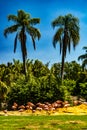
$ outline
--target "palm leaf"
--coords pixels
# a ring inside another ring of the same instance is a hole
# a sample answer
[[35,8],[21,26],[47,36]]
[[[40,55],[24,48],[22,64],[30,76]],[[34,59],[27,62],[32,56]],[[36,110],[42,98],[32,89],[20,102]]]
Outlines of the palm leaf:
[[84,46],[83,49],[86,50],[87,53],[87,46]]
[[4,32],[4,36],[7,37],[7,34],[11,33],[16,32],[19,26],[18,24],[16,25],[14,25],[5,29]]
[[40,23],[40,19],[38,18],[33,18],[29,20],[29,24],[34,25],[35,25],[39,23]]
[[84,55],[80,55],[78,58],[78,60],[82,59],[81,60],[87,59],[87,54],[82,54]]
[[63,16],[59,16],[59,17],[55,19],[52,23],[52,26],[53,28],[57,26],[61,26],[64,25],[64,17]]
[[74,30],[71,30],[70,35],[71,38],[73,43],[73,47],[75,50],[75,48],[79,41],[80,40],[79,33]]
[[34,40],[33,36],[31,36],[33,44],[34,50],[36,50],[35,40]]
[[53,38],[53,45],[55,49],[56,47],[56,45],[59,40],[60,44],[62,43],[61,38],[61,36],[63,32],[63,28],[59,28],[56,32]]
[[13,20],[11,21],[17,22],[18,18],[17,16],[13,15],[9,15],[8,18],[8,20]]
[[87,59],[85,59],[82,63],[82,67],[85,68],[87,64]]
[[40,32],[37,28],[31,27],[28,26],[27,28],[27,32],[31,35],[29,36],[33,36],[34,39],[38,38],[38,40],[39,40],[41,36]]

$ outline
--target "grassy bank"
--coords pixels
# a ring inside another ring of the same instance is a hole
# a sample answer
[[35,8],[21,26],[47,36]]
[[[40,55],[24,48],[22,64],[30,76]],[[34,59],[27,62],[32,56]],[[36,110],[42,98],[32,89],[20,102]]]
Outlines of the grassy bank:
[[61,115],[57,116],[0,116],[0,130],[87,130],[87,116],[85,115],[81,116],[83,115],[78,116],[76,115]]

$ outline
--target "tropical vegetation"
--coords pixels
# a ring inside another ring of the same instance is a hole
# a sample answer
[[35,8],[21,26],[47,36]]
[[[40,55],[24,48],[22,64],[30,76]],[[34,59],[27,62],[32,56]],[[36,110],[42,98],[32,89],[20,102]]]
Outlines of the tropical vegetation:
[[[83,99],[87,100],[86,93],[87,95],[86,87],[87,89],[87,71],[83,71],[82,66],[75,61],[70,62],[65,62],[64,77],[64,81],[62,85],[61,86],[61,81],[60,74],[61,70],[59,69],[61,65],[61,63],[54,63],[51,68],[45,64],[38,60],[33,61],[28,59],[26,63],[27,69],[27,75],[25,76],[26,75],[22,73],[22,63],[18,60],[13,60],[13,63],[1,64],[0,67],[1,72],[0,75],[0,79],[3,84],[3,86],[5,86],[3,89],[3,87],[0,86],[2,90],[2,92],[4,92],[4,89],[5,87],[7,91],[5,91],[6,93],[2,102],[7,102],[8,104],[8,109],[11,109],[13,102],[17,102],[20,105],[26,104],[29,101],[34,103],[35,104],[38,102],[42,102],[42,103],[46,102],[50,102],[51,103],[59,99],[60,100],[64,101],[66,100],[70,101],[72,96],[76,96],[79,98],[85,98]],[[4,93],[1,94],[3,94],[4,95]]]
[[[56,101],[57,100],[67,101],[71,102],[73,96],[77,97],[77,99],[81,98],[87,101],[87,67],[86,69],[87,62],[87,47],[83,48],[86,49],[86,53],[85,55],[81,55],[78,59],[83,59],[82,65],[79,64],[75,61],[69,62],[65,62],[66,52],[67,54],[67,49],[68,49],[70,53],[71,47],[71,42],[74,48],[75,48],[78,43],[80,38],[79,33],[79,20],[70,14],[64,16],[60,16],[52,22],[52,26],[54,27],[58,26],[57,32],[55,34],[53,38],[53,44],[55,48],[58,41],[60,44],[60,51],[62,54],[62,62],[55,63],[49,67],[49,62],[45,64],[42,63],[44,62],[37,60],[39,59],[33,60],[27,59],[27,50],[26,43],[27,35],[29,34],[32,40],[33,46],[35,50],[36,48],[35,42],[36,38],[40,39],[41,35],[39,30],[33,26],[40,22],[40,18],[31,18],[30,15],[22,10],[19,10],[16,17],[16,15],[10,15],[8,16],[8,20],[12,20],[15,24],[9,27],[4,30],[4,35],[7,36],[7,34],[15,32],[16,36],[14,42],[14,53],[16,50],[17,44],[17,40],[19,40],[21,44],[21,47],[23,62],[22,64],[19,60],[13,59],[13,62],[9,62],[6,64],[0,64],[0,110],[2,108],[1,106],[2,102],[8,104],[6,105],[9,110],[12,108],[12,104],[15,102],[20,105],[24,105],[28,102],[32,102],[35,104],[38,102],[49,102],[51,103]],[[85,66],[85,68],[83,71],[83,66]]]

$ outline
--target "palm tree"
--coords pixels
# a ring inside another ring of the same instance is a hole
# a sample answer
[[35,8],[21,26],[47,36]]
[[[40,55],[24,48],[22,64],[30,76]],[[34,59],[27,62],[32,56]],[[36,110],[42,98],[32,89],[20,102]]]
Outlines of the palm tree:
[[53,45],[55,49],[57,43],[59,42],[60,46],[60,55],[62,52],[62,59],[61,74],[61,78],[63,82],[64,63],[66,55],[67,50],[68,48],[70,54],[71,47],[71,43],[73,43],[73,47],[75,50],[75,48],[78,43],[80,38],[79,35],[79,21],[77,17],[76,19],[73,15],[72,17],[72,14],[67,14],[69,15],[61,16],[57,17],[52,23],[52,26],[53,28],[58,27],[58,28],[53,38]]
[[30,14],[27,13],[22,10],[18,10],[17,15],[18,16],[14,15],[10,15],[8,16],[8,20],[12,20],[15,24],[5,29],[4,32],[5,37],[7,37],[7,34],[17,32],[16,35],[14,42],[14,52],[16,52],[17,44],[17,40],[19,40],[21,44],[21,48],[23,61],[23,71],[26,76],[26,66],[27,52],[26,43],[27,37],[27,33],[29,34],[32,40],[33,46],[35,51],[36,48],[35,41],[37,37],[38,39],[39,40],[41,36],[40,31],[36,28],[33,26],[35,25],[39,23],[40,23],[40,19],[38,18],[31,18]]
[[78,60],[82,60],[82,64],[83,70],[86,66],[87,68],[87,50],[87,46],[84,46],[83,48],[86,52],[85,54],[79,56],[78,59]]

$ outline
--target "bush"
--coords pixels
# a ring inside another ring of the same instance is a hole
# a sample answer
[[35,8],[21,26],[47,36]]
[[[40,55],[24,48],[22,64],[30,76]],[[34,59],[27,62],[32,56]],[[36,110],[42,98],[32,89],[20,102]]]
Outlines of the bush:
[[8,94],[8,105],[10,109],[11,107],[13,103],[13,102],[17,102],[20,105],[25,105],[28,101],[29,103],[29,101],[34,103],[35,105],[38,102],[42,102],[42,103],[46,102],[50,102],[51,103],[59,99],[62,100],[64,100],[63,95],[64,95],[64,91],[63,90],[58,83],[58,82],[55,77],[54,75],[49,74],[46,76],[42,76],[44,77],[38,78],[38,79],[31,75],[27,80],[26,82],[26,78],[19,79],[14,83],[12,85]]

